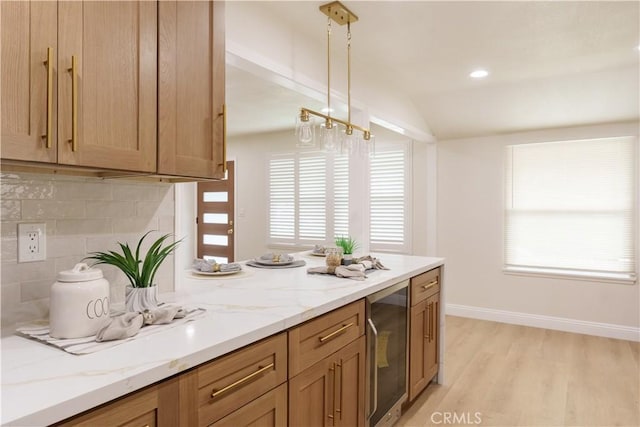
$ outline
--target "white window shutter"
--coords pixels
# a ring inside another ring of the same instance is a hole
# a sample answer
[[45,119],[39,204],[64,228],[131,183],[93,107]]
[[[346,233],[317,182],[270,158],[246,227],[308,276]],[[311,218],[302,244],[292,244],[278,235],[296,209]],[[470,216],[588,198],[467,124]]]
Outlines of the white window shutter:
[[326,234],[326,205],[327,201],[326,160],[324,155],[315,155],[313,156],[301,156],[299,160],[298,183],[298,206],[299,236],[300,240],[324,241]]
[[407,173],[409,157],[407,145],[403,144],[394,148],[384,149],[377,147],[375,156],[370,159],[370,246],[373,251],[380,251],[409,252],[409,242],[407,234],[408,224],[408,181],[409,177]]
[[270,160],[269,169],[269,232],[270,240],[286,240],[291,241],[295,239],[296,224],[295,171],[295,160],[291,157],[275,157]]

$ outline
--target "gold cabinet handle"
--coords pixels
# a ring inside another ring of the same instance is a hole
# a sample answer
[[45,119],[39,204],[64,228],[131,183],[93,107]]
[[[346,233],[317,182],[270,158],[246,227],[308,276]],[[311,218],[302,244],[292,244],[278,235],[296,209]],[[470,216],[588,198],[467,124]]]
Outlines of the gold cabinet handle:
[[430,341],[430,306],[431,305],[427,304],[425,309],[426,311],[424,317],[424,331],[426,335],[424,335],[424,338],[428,341]]
[[328,418],[332,420],[333,424],[335,421],[335,412],[336,406],[335,402],[336,386],[336,373],[335,362],[333,362],[331,368],[330,366],[329,371],[331,371],[331,379],[332,383],[330,384],[328,388],[333,391],[333,396],[331,396],[332,407],[331,412],[331,413],[327,415]]
[[338,375],[339,381],[339,383],[336,388],[339,392],[340,393],[338,401],[338,404],[336,408],[336,412],[339,416],[340,421],[342,418],[342,413],[341,409],[343,406],[343,367],[342,365],[343,363],[342,358],[340,362],[336,364],[336,374],[339,367],[340,371]]
[[323,343],[333,338],[339,334],[345,331],[350,327],[354,325],[354,322],[351,322],[350,324],[344,325],[340,328],[333,332],[323,337],[320,337],[319,340],[322,344]]
[[431,339],[433,340],[437,335],[437,329],[439,313],[439,305],[438,301],[435,301],[432,305],[433,317],[431,335]]
[[77,123],[78,103],[77,80],[77,58],[74,54],[71,58],[71,68],[67,69],[71,73],[72,85],[72,132],[70,141],[72,149],[73,152],[77,151],[78,138],[77,135]]
[[47,73],[46,108],[46,132],[43,138],[46,138],[46,148],[51,148],[52,144],[52,118],[53,112],[52,108],[53,100],[53,48],[49,47],[47,49],[47,58],[44,62]]
[[422,288],[425,291],[433,287],[438,284],[438,280],[434,280],[426,285],[423,285]]
[[227,152],[226,154],[227,146],[226,136],[227,132],[227,113],[226,104],[223,104],[222,108],[222,112],[218,114],[218,117],[222,116],[223,120],[223,139],[222,143],[223,147],[223,156],[221,165],[223,169],[223,173],[227,173]]
[[258,366],[258,370],[231,384],[219,390],[212,390],[211,398],[216,398],[222,394],[227,392],[236,387],[242,385],[242,384],[267,371],[274,367],[274,363],[270,363],[269,365],[262,367]]

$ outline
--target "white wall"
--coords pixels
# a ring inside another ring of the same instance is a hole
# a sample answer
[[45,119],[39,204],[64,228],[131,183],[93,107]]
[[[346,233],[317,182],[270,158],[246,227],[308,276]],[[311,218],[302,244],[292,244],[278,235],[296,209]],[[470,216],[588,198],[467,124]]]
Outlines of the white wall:
[[639,340],[640,322],[640,296],[638,284],[628,285],[563,279],[508,275],[503,273],[503,190],[504,146],[512,144],[639,134],[638,122],[629,123],[546,130],[516,134],[443,141],[438,142],[437,181],[437,231],[438,235],[437,254],[446,258],[447,313],[609,336]]

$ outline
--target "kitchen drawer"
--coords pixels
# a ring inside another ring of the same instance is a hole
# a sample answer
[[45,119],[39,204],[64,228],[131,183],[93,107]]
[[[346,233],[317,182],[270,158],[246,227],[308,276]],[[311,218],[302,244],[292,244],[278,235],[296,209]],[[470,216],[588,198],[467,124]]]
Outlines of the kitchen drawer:
[[436,268],[411,278],[411,307],[417,304],[440,291],[440,286],[441,268]]
[[287,414],[288,402],[287,384],[285,383],[270,391],[211,425],[211,427],[241,427],[245,426],[278,427],[287,425],[288,413]]
[[198,425],[203,426],[210,425],[281,384],[287,381],[287,334],[283,332],[208,363],[197,369],[198,399]]
[[289,374],[290,378],[335,352],[364,334],[365,310],[364,299],[335,310],[305,323],[289,330]]

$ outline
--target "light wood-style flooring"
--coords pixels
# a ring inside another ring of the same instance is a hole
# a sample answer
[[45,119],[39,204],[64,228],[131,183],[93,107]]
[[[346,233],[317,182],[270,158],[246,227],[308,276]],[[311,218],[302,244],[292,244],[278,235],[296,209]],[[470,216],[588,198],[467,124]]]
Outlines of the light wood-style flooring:
[[432,425],[533,426],[640,426],[640,343],[487,321],[447,316],[446,327],[445,385],[431,384],[404,413],[396,426],[411,427]]

